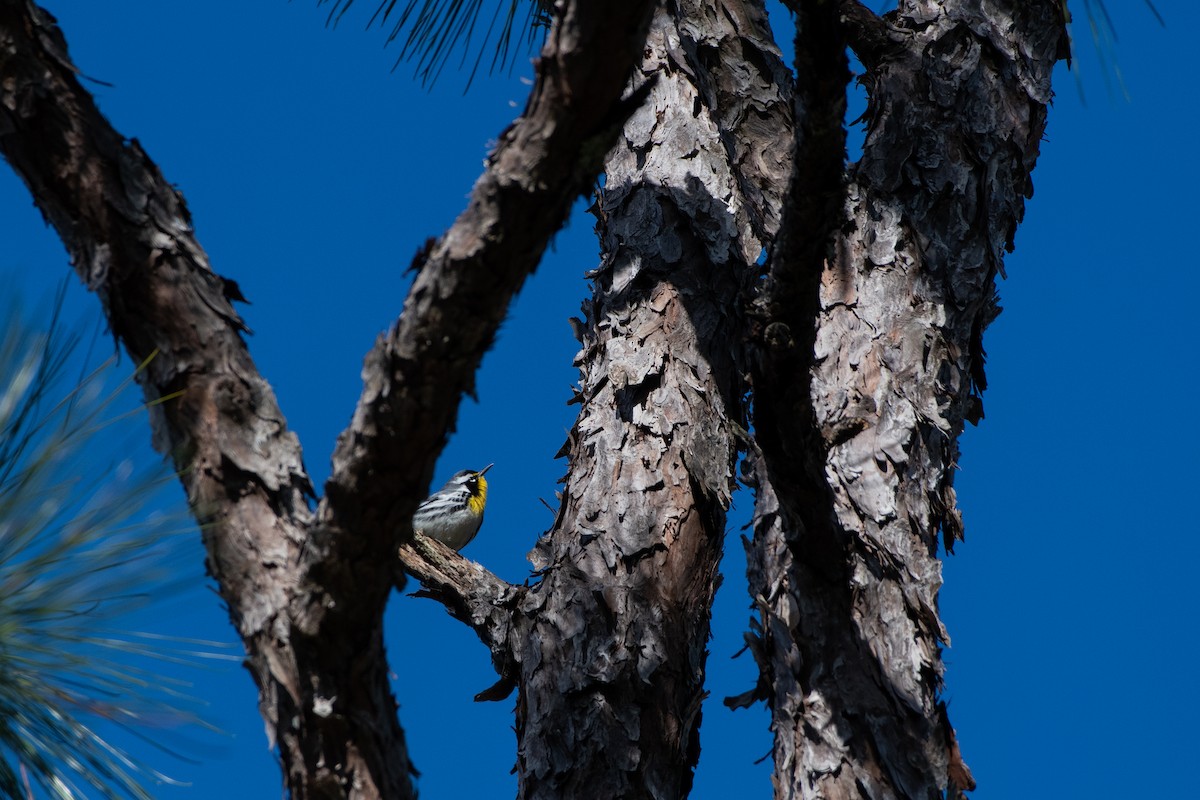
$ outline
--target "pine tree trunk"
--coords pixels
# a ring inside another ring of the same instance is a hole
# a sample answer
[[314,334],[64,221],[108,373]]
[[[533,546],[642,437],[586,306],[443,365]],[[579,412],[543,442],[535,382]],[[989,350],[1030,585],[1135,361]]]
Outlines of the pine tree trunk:
[[[757,78],[758,95],[709,70],[704,58],[724,46],[738,47],[742,35],[768,43],[761,17],[697,16],[699,4],[684,4],[677,16],[660,6],[635,83],[654,80],[648,99],[632,117],[606,163],[606,182],[595,209],[603,254],[580,330],[581,412],[565,447],[570,463],[559,519],[532,555],[545,576],[526,601],[532,624],[520,661],[518,712],[520,798],[574,797],[685,798],[698,754],[706,647],[743,412],[739,338],[743,324],[735,298],[743,293],[764,243],[759,233],[779,211],[761,198],[761,159],[785,175],[786,155],[772,138],[750,155],[721,143],[722,116],[787,119],[788,107],[779,95],[779,71],[762,76],[750,65],[740,79]],[[739,116],[721,100],[759,113]]]
[[[1050,72],[1064,44],[1060,2],[1034,2],[906,2],[883,23],[860,7],[849,7],[846,34],[868,69],[869,131],[862,159],[852,167],[832,221],[811,198],[830,189],[818,180],[793,185],[760,313],[754,421],[761,453],[752,466],[758,489],[749,570],[752,594],[762,611],[754,650],[764,673],[760,689],[773,713],[776,797],[785,798],[928,798],[959,795],[974,787],[938,694],[942,678],[941,646],[949,640],[937,613],[939,529],[948,550],[962,533],[951,480],[964,419],[978,420],[983,379],[982,331],[996,313],[994,281],[1023,210],[1050,100]],[[805,3],[797,46],[827,65],[818,75],[828,75],[833,56],[820,54],[831,22],[823,3]],[[820,159],[819,136],[799,136],[797,159]],[[806,231],[832,232],[832,245],[813,249]]]

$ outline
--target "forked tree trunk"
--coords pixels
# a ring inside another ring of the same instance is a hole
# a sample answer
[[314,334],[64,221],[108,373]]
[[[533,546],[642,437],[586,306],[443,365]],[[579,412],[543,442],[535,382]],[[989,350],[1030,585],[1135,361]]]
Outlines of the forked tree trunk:
[[155,357],[137,377],[153,407],[156,445],[173,458],[205,539],[209,566],[244,644],[270,741],[279,747],[286,787],[295,800],[338,797],[399,800],[415,795],[383,646],[382,616],[393,583],[396,545],[408,537],[412,511],[425,488],[459,403],[524,277],[535,268],[548,239],[562,225],[575,198],[593,179],[629,107],[618,102],[645,35],[651,10],[636,0],[566,4],[549,36],[524,115],[503,133],[465,212],[442,240],[418,256],[420,271],[399,325],[368,355],[363,396],[335,455],[332,479],[316,516],[307,505],[312,492],[296,437],[289,430],[271,388],[255,369],[232,301],[241,299],[236,284],[215,274],[195,237],[184,201],[138,144],[115,131],[82,87],[54,19],[30,0],[0,0],[0,148],[61,238],[81,279],[100,296],[109,325],[136,362]]
[[[388,685],[380,623],[398,543],[404,564],[488,644],[501,679],[490,698],[516,687],[520,798],[685,798],[696,761],[709,621],[738,449],[745,449],[757,495],[749,564],[750,592],[762,615],[751,641],[762,679],[742,702],[765,698],[773,714],[776,797],[923,798],[958,795],[973,786],[939,697],[945,634],[937,613],[939,531],[948,549],[961,532],[951,477],[963,420],[977,418],[983,378],[982,332],[995,313],[994,280],[1021,215],[1049,98],[1049,72],[1065,46],[1060,0],[909,0],[883,22],[853,0],[798,0],[794,148],[790,80],[756,0],[663,0],[641,50],[649,7],[632,0],[560,3],[527,111],[503,136],[462,217],[417,259],[421,270],[398,324],[368,355],[363,396],[337,450],[325,500],[313,516],[298,444],[249,357],[233,307],[237,287],[211,272],[181,199],[137,145],[114,132],[81,89],[54,23],[27,0],[0,0],[0,146],[64,241],[82,278],[101,295],[113,330],[136,358],[160,353],[143,377],[149,398],[182,393],[158,409],[159,442],[173,454],[205,533],[210,565],[245,643],[268,729],[277,739],[292,797],[411,797],[407,752]],[[581,412],[564,449],[570,460],[559,517],[533,554],[541,581],[530,588],[508,585],[435,543],[408,542],[408,521],[475,370],[516,292],[620,128],[596,210],[603,255],[580,328]],[[869,67],[870,128],[863,159],[844,174],[845,44]],[[617,96],[640,52],[641,62],[622,105]],[[752,434],[745,428],[747,390],[753,395]],[[759,254],[775,241],[765,281]]]

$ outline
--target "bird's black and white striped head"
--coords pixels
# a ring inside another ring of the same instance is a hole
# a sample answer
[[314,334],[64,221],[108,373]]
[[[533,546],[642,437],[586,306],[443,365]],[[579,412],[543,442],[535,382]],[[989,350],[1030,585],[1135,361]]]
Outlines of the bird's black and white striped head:
[[489,464],[481,470],[462,470],[454,474],[443,487],[440,493],[453,493],[465,489],[469,496],[473,498],[482,495],[486,497],[487,487],[487,482],[483,475],[495,464]]

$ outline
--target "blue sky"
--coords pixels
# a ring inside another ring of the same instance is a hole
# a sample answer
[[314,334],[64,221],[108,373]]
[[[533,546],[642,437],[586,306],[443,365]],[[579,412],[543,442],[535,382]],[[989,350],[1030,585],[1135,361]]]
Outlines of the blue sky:
[[[980,786],[975,799],[1137,796],[1150,781],[1161,796],[1189,796],[1197,710],[1194,566],[1200,558],[1190,474],[1199,438],[1188,408],[1197,389],[1193,335],[1200,284],[1184,234],[1195,225],[1200,168],[1190,142],[1200,109],[1190,78],[1198,9],[1184,0],[1158,0],[1165,30],[1140,3],[1109,3],[1119,38],[1114,51],[1129,97],[1097,60],[1085,23],[1076,24],[1079,80],[1062,69],[1031,200],[1000,290],[1005,312],[988,331],[987,419],[964,434],[957,486],[968,538],[947,561],[941,607],[954,644],[945,654],[951,717]],[[330,31],[314,2],[185,2],[48,0],[83,74],[113,85],[90,86],[117,130],[137,139],[188,199],[199,237],[218,272],[238,281],[246,295],[251,351],[304,445],[307,466],[319,486],[328,473],[329,454],[358,397],[361,357],[402,306],[410,259],[426,237],[440,233],[458,214],[494,137],[524,105],[529,69],[477,81],[464,97],[464,75],[448,71],[432,90],[417,85],[378,30],[363,32],[369,0]],[[494,461],[487,522],[465,554],[513,582],[529,573],[524,555],[553,519],[537,498],[550,500],[565,464],[552,459],[572,421],[573,341],[566,318],[577,314],[598,250],[582,205],[518,300],[479,376],[479,404],[468,401],[434,480]],[[470,696],[493,682],[486,650],[432,602],[394,597],[387,630],[395,691],[425,797],[509,796],[515,791],[512,703],[474,704]],[[728,712],[718,700],[749,688],[755,672],[748,658],[732,660],[749,616],[738,533],[753,501],[744,491],[736,497],[715,623],[696,797],[769,796],[769,735],[765,710]],[[162,799],[278,797],[279,773],[266,743],[249,674],[233,663],[188,675],[226,737],[197,736],[195,765],[153,755],[153,763],[191,787],[156,789]],[[0,169],[0,273],[34,299],[46,294],[68,274],[63,251],[10,171]],[[235,638],[203,571],[195,536],[191,588],[129,622],[135,627],[233,643]],[[94,320],[98,304],[72,280],[70,315]]]

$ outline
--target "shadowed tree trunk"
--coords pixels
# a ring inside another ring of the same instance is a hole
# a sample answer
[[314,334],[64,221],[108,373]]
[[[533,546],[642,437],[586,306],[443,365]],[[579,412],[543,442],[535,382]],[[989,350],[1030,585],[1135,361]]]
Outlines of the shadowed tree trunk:
[[[854,1],[798,0],[795,86],[754,0],[566,3],[557,9],[526,111],[502,136],[461,217],[415,260],[419,272],[398,322],[367,355],[362,397],[335,452],[332,476],[315,513],[298,443],[244,346],[236,285],[212,273],[182,201],[137,143],[115,133],[80,86],[54,21],[27,0],[0,0],[0,147],[62,238],[82,279],[100,296],[114,332],[136,360],[159,353],[141,379],[148,398],[175,397],[157,408],[155,441],[174,458],[205,537],[210,568],[245,644],[268,731],[278,744],[292,797],[412,797],[407,749],[388,684],[380,620],[396,573],[393,555],[488,646],[500,681],[479,699],[517,695],[519,797],[685,798],[697,759],[709,618],[739,449],[756,496],[753,541],[748,543],[750,592],[760,616],[749,639],[762,678],[737,704],[763,698],[772,710],[777,797],[954,797],[973,786],[941,701],[938,531],[949,548],[961,532],[951,473],[964,420],[981,417],[982,331],[995,314],[994,281],[1021,215],[1049,98],[1049,71],[1065,46],[1058,0],[910,0],[882,20]],[[605,178],[594,209],[603,254],[579,325],[580,414],[563,450],[569,465],[558,519],[531,554],[538,581],[514,587],[435,542],[411,536],[410,520],[464,393],[523,279],[601,167]],[[846,172],[844,143],[848,45],[868,68],[869,132],[863,158]]]

